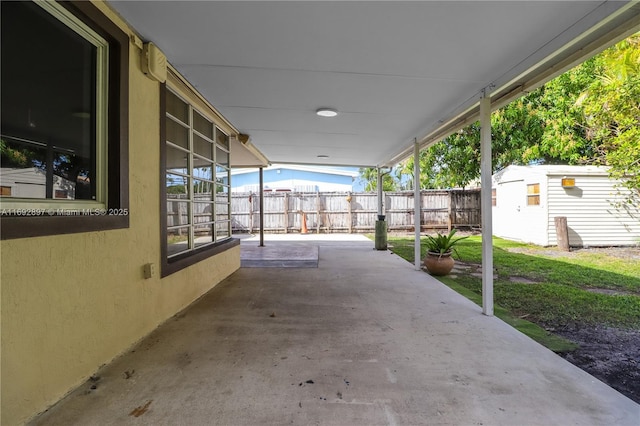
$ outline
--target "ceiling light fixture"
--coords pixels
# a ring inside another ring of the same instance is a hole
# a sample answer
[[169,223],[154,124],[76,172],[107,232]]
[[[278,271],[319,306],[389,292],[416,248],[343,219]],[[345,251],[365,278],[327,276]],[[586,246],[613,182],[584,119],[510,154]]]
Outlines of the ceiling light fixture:
[[323,117],[334,117],[338,115],[338,111],[334,109],[328,108],[321,108],[316,111],[316,115]]

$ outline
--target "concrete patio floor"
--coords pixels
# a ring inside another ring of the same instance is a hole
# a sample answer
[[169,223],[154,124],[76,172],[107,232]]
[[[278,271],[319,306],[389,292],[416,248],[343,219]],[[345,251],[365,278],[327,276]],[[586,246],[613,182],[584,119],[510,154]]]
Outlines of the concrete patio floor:
[[[362,236],[327,235],[266,236],[266,246],[286,247],[286,240],[319,248],[318,268],[242,268],[181,313],[172,318],[121,357],[100,370],[97,375],[31,423],[35,425],[511,425],[639,425],[640,406],[497,319],[482,315],[479,307],[390,252],[373,250],[373,243]],[[256,237],[242,240],[242,248],[257,244]]]

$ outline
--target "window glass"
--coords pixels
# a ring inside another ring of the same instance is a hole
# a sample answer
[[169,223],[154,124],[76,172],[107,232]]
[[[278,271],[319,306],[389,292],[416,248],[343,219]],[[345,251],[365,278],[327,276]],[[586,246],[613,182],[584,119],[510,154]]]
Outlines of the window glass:
[[189,250],[191,240],[189,235],[190,227],[186,226],[185,227],[169,228],[167,235],[167,251],[169,255],[173,255]]
[[224,221],[228,219],[229,209],[229,204],[224,204],[216,203],[216,207],[215,211],[216,215],[216,220],[219,221]]
[[229,197],[228,188],[224,186],[220,185],[218,187],[218,191],[215,196],[216,202],[221,203],[229,203],[230,198]]
[[221,239],[225,237],[229,237],[230,235],[230,223],[231,222],[227,221],[216,222],[216,238]]
[[197,200],[212,200],[213,186],[213,182],[204,180],[194,179],[194,186],[193,190],[194,196]]
[[183,125],[169,118],[167,120],[166,133],[167,141],[184,148],[189,149],[189,129]]
[[540,185],[538,184],[528,184],[527,187],[527,205],[540,205]]
[[216,141],[218,145],[224,148],[228,151],[229,149],[229,136],[224,133],[220,129],[216,128]]
[[185,176],[169,173],[167,173],[165,178],[166,182],[166,188],[167,194],[188,194],[188,183],[189,179]]
[[195,223],[211,222],[214,220],[213,216],[214,210],[214,206],[212,202],[194,202],[194,214],[198,219]]
[[127,34],[92,2],[40,0],[36,1],[0,1],[0,89],[1,93],[0,118],[0,206],[6,214],[0,218],[1,240],[128,228],[129,224],[129,148],[129,54],[130,40]]
[[204,157],[204,158],[212,160],[213,158],[213,143],[197,135],[194,135],[194,152],[200,156]]
[[[214,126],[213,121],[194,109],[191,105],[182,103],[179,98],[168,89],[167,94],[166,139],[165,145],[166,159],[165,168],[167,215],[167,255],[170,262],[176,255],[180,259],[193,250],[230,238],[229,157],[229,137]],[[181,123],[175,120],[179,116],[184,118],[193,117],[192,122]],[[187,109],[183,110],[183,104]]]
[[3,186],[11,187],[10,197],[38,199],[93,200],[105,202],[106,170],[101,158],[105,158],[106,134],[101,123],[105,122],[106,82],[108,43],[88,28],[73,30],[48,10],[49,5],[40,6],[31,2],[2,2],[1,43],[2,74],[0,160],[2,164],[0,178]]
[[189,207],[188,209],[189,203],[186,201],[182,201],[180,195],[175,195],[168,199],[167,217],[167,221],[166,226],[171,227],[182,225],[188,223]]
[[216,152],[216,163],[227,168],[229,167],[229,154],[225,151],[217,147]]
[[195,226],[196,237],[195,240],[195,246],[196,248],[213,243],[214,241],[214,233],[213,231],[214,227],[213,223],[203,223],[205,224],[200,223]]
[[167,113],[174,117],[180,121],[185,124],[189,124],[189,108],[188,104],[183,101],[176,95],[169,91],[167,92],[166,103]]
[[201,134],[212,140],[213,138],[213,130],[214,128],[213,123],[204,117],[198,112],[194,110],[193,115],[194,125],[194,129]]
[[185,174],[189,174],[189,152],[172,146],[168,146],[166,152],[166,169],[178,173]]
[[213,165],[210,163],[206,165],[197,166],[194,170],[194,177],[210,181],[214,180],[213,179]]

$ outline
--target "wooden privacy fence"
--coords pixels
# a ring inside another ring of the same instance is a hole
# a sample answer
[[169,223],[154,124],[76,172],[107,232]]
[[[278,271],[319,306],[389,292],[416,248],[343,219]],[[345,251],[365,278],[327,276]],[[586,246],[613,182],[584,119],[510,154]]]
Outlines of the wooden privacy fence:
[[[378,206],[377,193],[347,193],[325,192],[302,193],[292,192],[265,192],[264,197],[264,230],[268,232],[300,232],[302,224],[302,214],[306,214],[306,222],[309,232],[339,233],[374,232]],[[421,192],[422,203],[421,214],[421,230],[450,228],[455,227],[480,227],[480,189],[470,190],[426,190]],[[402,231],[414,229],[414,193],[410,192],[384,192],[384,209],[388,231]],[[259,230],[259,194],[233,193],[231,203],[232,232],[253,232]]]

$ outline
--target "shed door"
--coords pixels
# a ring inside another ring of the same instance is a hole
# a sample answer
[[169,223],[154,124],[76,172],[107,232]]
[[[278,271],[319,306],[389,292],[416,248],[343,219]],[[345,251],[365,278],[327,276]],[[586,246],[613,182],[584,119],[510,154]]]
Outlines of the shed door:
[[495,224],[500,230],[500,236],[513,239],[523,240],[522,229],[527,226],[522,221],[523,211],[526,206],[526,188],[523,180],[517,180],[500,184],[497,194],[497,205],[500,209],[499,222]]

